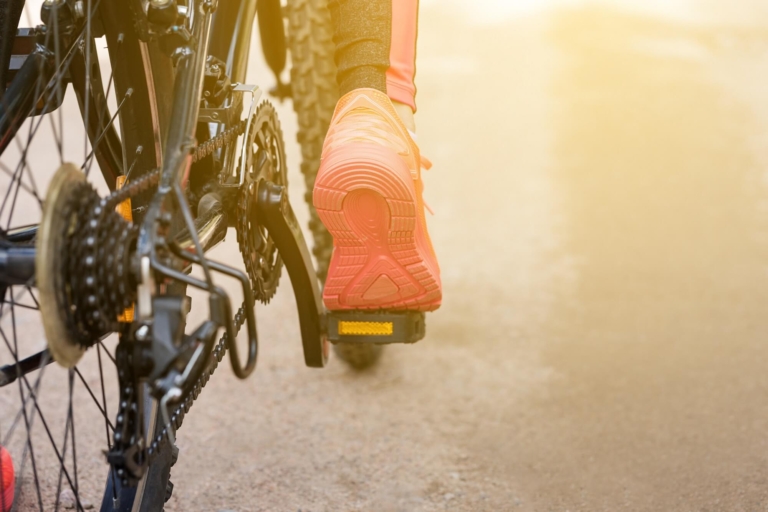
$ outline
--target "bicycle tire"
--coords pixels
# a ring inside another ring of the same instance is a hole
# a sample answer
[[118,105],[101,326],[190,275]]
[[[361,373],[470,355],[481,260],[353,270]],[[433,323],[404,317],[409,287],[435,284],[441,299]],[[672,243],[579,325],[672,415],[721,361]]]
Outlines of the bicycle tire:
[[[313,253],[317,262],[317,273],[321,283],[325,282],[333,248],[332,237],[320,220],[312,203],[312,193],[319,165],[324,140],[339,97],[334,56],[333,28],[326,0],[288,0],[287,7],[289,35],[289,50],[291,54],[291,79],[293,106],[298,118],[298,128],[297,139],[301,147],[302,155],[301,169],[306,185],[305,201],[310,211],[309,227],[313,236]],[[355,370],[363,370],[374,365],[381,357],[383,346],[338,343],[333,346],[335,355]]]
[[320,162],[323,143],[339,96],[334,58],[335,46],[332,39],[332,26],[326,0],[288,0],[287,6],[289,42],[289,49],[291,56],[291,80],[293,107],[298,119],[297,141],[300,145],[302,154],[301,171],[304,177],[306,186],[305,200],[310,210],[309,226],[313,236],[313,253],[317,262],[317,272],[321,283],[325,281],[333,247],[331,236],[320,221],[312,202],[312,192]]

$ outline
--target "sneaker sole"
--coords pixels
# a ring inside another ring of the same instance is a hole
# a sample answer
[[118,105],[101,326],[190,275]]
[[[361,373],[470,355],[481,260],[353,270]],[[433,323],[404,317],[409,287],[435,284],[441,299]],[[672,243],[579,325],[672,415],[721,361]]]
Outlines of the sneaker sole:
[[330,151],[322,161],[313,193],[313,203],[322,222],[333,236],[334,249],[323,294],[325,305],[330,310],[407,310],[432,311],[440,306],[442,296],[437,264],[432,257],[417,217],[416,194],[410,172],[405,163],[396,153],[380,145],[368,143],[354,143]]

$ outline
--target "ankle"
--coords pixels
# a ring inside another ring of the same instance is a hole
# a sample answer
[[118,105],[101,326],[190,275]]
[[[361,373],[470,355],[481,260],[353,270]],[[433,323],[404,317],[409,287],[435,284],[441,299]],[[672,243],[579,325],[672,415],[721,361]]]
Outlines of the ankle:
[[415,135],[416,131],[415,118],[414,113],[410,106],[396,101],[392,100],[393,107],[405,126],[411,133]]

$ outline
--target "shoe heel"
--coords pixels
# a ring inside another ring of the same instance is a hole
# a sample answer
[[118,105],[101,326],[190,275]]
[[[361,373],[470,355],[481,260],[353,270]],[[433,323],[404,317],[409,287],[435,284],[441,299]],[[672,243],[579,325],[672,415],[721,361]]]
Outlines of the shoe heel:
[[330,152],[323,161],[314,189],[313,201],[320,218],[333,237],[334,248],[323,297],[328,310],[418,309],[425,310],[436,309],[430,304],[425,306],[424,299],[432,299],[433,292],[438,286],[417,246],[415,234],[417,227],[415,192],[410,172],[397,154],[378,145],[360,144],[355,147],[345,146],[336,153]]

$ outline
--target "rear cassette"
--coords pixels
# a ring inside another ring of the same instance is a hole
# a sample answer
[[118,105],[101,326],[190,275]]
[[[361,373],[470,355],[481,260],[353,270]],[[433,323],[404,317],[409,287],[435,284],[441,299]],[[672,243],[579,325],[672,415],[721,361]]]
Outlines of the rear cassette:
[[96,343],[102,336],[119,328],[118,315],[135,300],[135,288],[130,279],[130,251],[135,245],[136,229],[116,212],[112,204],[99,196],[86,180],[83,171],[71,164],[63,164],[56,172],[48,188],[36,244],[36,276],[43,322],[50,352],[62,366],[71,367],[76,364],[86,349]]

